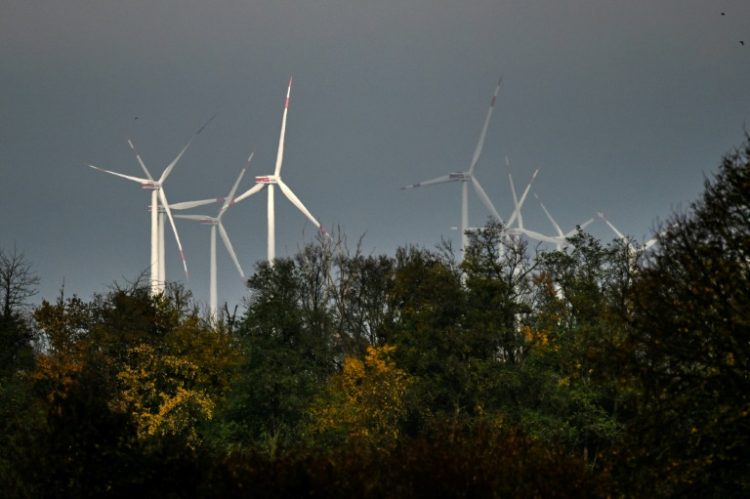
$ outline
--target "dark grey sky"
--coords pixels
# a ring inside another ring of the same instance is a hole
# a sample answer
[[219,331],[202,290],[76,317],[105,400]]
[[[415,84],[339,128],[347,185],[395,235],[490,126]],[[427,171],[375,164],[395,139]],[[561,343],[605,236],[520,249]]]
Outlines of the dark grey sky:
[[[286,181],[325,226],[340,226],[353,242],[363,233],[365,250],[390,253],[408,242],[431,246],[443,236],[456,240],[460,198],[457,184],[400,192],[399,186],[467,168],[497,77],[505,77],[482,159],[475,173],[504,217],[512,210],[503,157],[509,156],[519,185],[540,167],[535,190],[566,229],[602,210],[624,232],[643,239],[658,220],[694,199],[724,153],[741,143],[750,111],[750,3],[744,0],[609,0],[407,0],[353,1],[331,0],[173,1],[1,1],[0,13],[0,247],[25,250],[42,279],[42,296],[53,299],[64,279],[68,291],[87,297],[114,282],[136,277],[148,264],[148,193],[132,183],[87,169],[86,162],[136,176],[141,172],[125,141],[131,136],[154,174],[158,174],[206,118],[219,113],[177,166],[165,187],[171,202],[225,195],[252,150],[257,155],[242,187],[249,188],[253,176],[272,172],[286,81],[294,76],[283,174]],[[265,194],[232,208],[224,221],[247,273],[265,254]],[[208,229],[193,224],[179,223],[191,270],[189,285],[202,301],[208,297]],[[277,253],[289,256],[315,232],[295,209],[277,197]],[[220,300],[237,302],[244,287],[226,254],[219,248]],[[527,227],[552,232],[538,205],[530,201],[524,213]],[[167,238],[168,279],[182,280],[173,239]],[[471,223],[482,224],[488,214],[475,198],[471,201]],[[599,222],[590,231],[608,240],[613,235]]]

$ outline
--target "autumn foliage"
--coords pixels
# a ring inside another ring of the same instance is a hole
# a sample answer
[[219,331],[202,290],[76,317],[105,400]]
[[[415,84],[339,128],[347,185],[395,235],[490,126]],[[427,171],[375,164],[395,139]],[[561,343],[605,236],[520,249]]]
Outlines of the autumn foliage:
[[216,321],[205,319],[187,291],[174,285],[155,298],[139,283],[115,288],[88,301],[64,295],[34,307],[24,305],[38,281],[19,252],[0,259],[1,294],[0,339],[6,364],[0,370],[0,497],[750,497],[750,141],[727,157],[688,212],[674,215],[658,231],[659,244],[648,253],[620,240],[607,244],[579,231],[563,251],[537,252],[493,222],[470,236],[471,244],[460,263],[445,244],[434,250],[405,246],[392,256],[369,256],[348,247],[344,236],[308,244],[294,257],[259,263],[249,280],[244,310]]

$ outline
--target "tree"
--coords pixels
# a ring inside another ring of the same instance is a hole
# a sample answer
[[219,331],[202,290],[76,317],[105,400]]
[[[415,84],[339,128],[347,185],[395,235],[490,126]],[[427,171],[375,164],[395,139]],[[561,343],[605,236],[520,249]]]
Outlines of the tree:
[[213,426],[214,444],[224,448],[261,449],[274,454],[277,448],[298,444],[303,432],[308,405],[336,367],[336,361],[324,286],[327,270],[311,259],[318,258],[314,251],[298,255],[296,259],[286,258],[275,259],[273,267],[266,262],[258,265],[255,274],[248,279],[249,295],[245,315],[237,330],[242,356],[231,391],[224,402],[217,410],[217,420]]
[[500,223],[491,221],[481,230],[470,234],[470,243],[461,266],[465,274],[465,281],[467,305],[465,324],[472,350],[472,356],[494,360],[500,360],[504,363],[514,363],[520,358],[522,343],[519,331],[522,318],[530,312],[530,276],[536,266],[529,261],[527,243],[522,239],[508,236]]
[[209,382],[200,366],[183,356],[163,354],[146,344],[142,344],[130,349],[127,362],[117,374],[118,392],[109,404],[109,409],[116,413],[127,414],[132,418],[138,440],[148,444],[167,438],[180,438],[187,448],[194,451],[199,445],[198,426],[212,418],[215,405],[210,393],[206,388]]
[[25,255],[14,247],[11,253],[3,251],[0,247],[0,375],[10,374],[21,368],[28,368],[33,362],[31,348],[32,333],[27,320],[23,313],[26,301],[37,293],[36,287],[39,283],[39,279],[33,271],[30,264]]
[[400,432],[400,425],[406,414],[406,393],[411,381],[407,373],[396,366],[391,357],[395,347],[388,345],[377,347],[369,346],[363,360],[349,355],[345,358],[342,371],[331,377],[325,391],[313,401],[311,409],[312,421],[308,430],[319,440],[325,444],[342,445],[353,441],[361,442],[379,447],[390,447],[397,442]]
[[0,304],[2,317],[6,318],[18,313],[20,308],[26,304],[26,300],[37,294],[37,287],[39,283],[39,278],[32,270],[31,265],[23,254],[14,247],[12,254],[5,252],[0,248]]
[[383,336],[388,343],[397,347],[394,356],[397,365],[416,378],[414,389],[419,403],[414,407],[419,412],[411,415],[415,425],[434,412],[453,414],[473,405],[464,398],[463,383],[466,379],[461,321],[463,317],[465,302],[460,273],[448,256],[419,248],[399,248],[396,255],[392,283],[388,293],[388,310],[389,314]]
[[74,296],[66,299],[62,294],[55,303],[44,302],[35,312],[35,326],[44,348],[40,349],[36,368],[30,376],[44,422],[35,445],[26,451],[37,465],[27,470],[25,480],[39,487],[38,496],[100,497],[104,495],[135,496],[145,491],[157,495],[194,487],[199,475],[204,427],[211,418],[213,408],[226,391],[235,359],[228,336],[202,320],[184,290],[168,287],[167,293],[154,297],[145,286],[135,285],[116,289],[87,303]]
[[359,241],[352,255],[348,249],[345,238],[339,236],[333,257],[333,266],[329,287],[332,303],[332,312],[333,327],[341,342],[343,351],[349,355],[362,355],[368,345],[378,345],[384,343],[384,331],[388,318],[388,293],[392,285],[394,274],[393,270],[394,260],[384,255],[376,256],[372,255],[366,256],[362,254],[362,240]]
[[724,157],[715,178],[705,180],[705,190],[701,198],[692,204],[689,213],[674,215],[659,236],[659,247],[638,275],[633,295],[634,309],[632,336],[633,366],[644,388],[639,417],[632,426],[633,475],[640,475],[643,488],[667,496],[749,496],[750,490],[750,136],[742,148]]
[[476,239],[477,246],[468,252],[464,266],[467,270],[466,287],[470,302],[466,323],[477,330],[469,333],[494,338],[502,353],[495,364],[474,362],[474,366],[484,366],[482,402],[486,411],[510,425],[518,428],[553,447],[560,446],[583,457],[583,462],[596,463],[601,453],[613,448],[622,432],[621,407],[626,397],[620,386],[621,377],[612,363],[624,341],[625,319],[618,311],[629,285],[622,272],[627,253],[617,244],[606,247],[590,236],[580,233],[570,240],[568,250],[537,254],[534,262],[525,262],[525,252],[511,241],[501,242],[490,230]]

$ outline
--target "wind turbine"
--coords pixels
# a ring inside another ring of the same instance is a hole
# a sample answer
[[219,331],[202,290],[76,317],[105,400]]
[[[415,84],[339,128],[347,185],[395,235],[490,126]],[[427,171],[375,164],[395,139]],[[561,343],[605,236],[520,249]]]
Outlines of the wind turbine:
[[[227,198],[221,197],[216,198],[209,198],[200,200],[183,202],[174,203],[170,204],[171,210],[184,210],[191,209],[197,207],[215,203],[219,204],[223,204]],[[252,160],[254,156],[254,152],[251,153],[246,162],[246,167],[242,170],[244,171],[249,167]]]
[[269,264],[273,265],[275,258],[275,207],[274,198],[276,185],[292,204],[300,210],[320,231],[325,232],[321,225],[294,193],[284,182],[281,177],[281,170],[283,161],[286,125],[292,81],[290,77],[285,100],[274,172],[272,175],[255,176],[256,185],[236,198],[234,202],[239,202],[257,193],[267,186],[268,190],[267,211],[268,232],[267,247],[267,256]]
[[[215,217],[204,215],[175,215],[176,218],[198,221],[207,224],[211,225],[210,246],[210,288],[209,311],[211,317],[214,321],[218,318],[217,311],[217,279],[216,256],[216,236],[217,228],[227,251],[232,259],[241,277],[244,278],[245,276],[227,233],[222,223],[222,217],[230,206],[235,203],[234,195],[245,172],[244,167],[231,189],[227,197],[223,198],[223,203],[218,213]],[[180,206],[193,207],[214,202],[214,200],[202,200],[202,201],[179,203]],[[174,209],[177,205],[172,206]]]
[[[533,173],[521,196],[520,200],[518,199],[511,173],[508,174],[510,183],[510,186],[514,202],[514,209],[503,228],[507,233],[514,234],[519,234],[524,228],[522,214],[522,208],[530,191],[534,181],[540,170],[536,169]],[[481,228],[475,227],[469,227],[466,230],[470,232],[478,230]],[[457,230],[457,227],[453,226],[451,230]],[[515,221],[516,227],[511,227]],[[509,163],[506,157],[506,164],[510,164]]]
[[146,178],[132,176],[108,170],[89,164],[91,168],[139,183],[143,189],[151,190],[151,249],[150,254],[151,294],[155,295],[164,291],[163,250],[163,220],[159,229],[158,213],[161,205],[169,220],[176,240],[186,278],[188,273],[185,255],[164,190],[163,185],[177,163],[187,150],[193,141],[215,117],[214,115],[196,131],[190,140],[164,170],[157,181],[153,178],[135,147],[132,140],[128,139],[128,143],[142,169],[146,175]]
[[517,229],[524,229],[522,213],[522,208],[529,193],[535,179],[539,172],[537,168],[533,173],[529,182],[523,192],[519,201],[516,192],[514,181],[513,181],[509,158],[506,155],[505,160],[508,171],[508,176],[512,195],[514,203],[514,210],[507,223],[507,227],[511,228],[514,221],[517,219]]
[[548,219],[555,229],[558,235],[550,237],[551,241],[546,241],[555,244],[557,251],[561,251],[567,244],[567,240],[571,237],[580,229],[582,230],[589,226],[595,220],[592,217],[582,224],[578,225],[567,232],[563,232],[560,226],[552,216],[543,202],[539,198],[535,192],[534,196],[539,202],[541,207]]
[[643,251],[648,249],[656,243],[658,239],[654,238],[650,239],[640,246],[632,243],[630,239],[621,232],[606,218],[602,212],[597,212],[598,217],[602,219],[621,241],[627,245],[632,255],[640,251]]
[[500,87],[502,78],[498,82],[491,100],[483,126],[470,164],[468,170],[460,172],[454,172],[447,175],[405,186],[401,188],[402,190],[445,183],[456,182],[462,182],[461,215],[460,227],[462,240],[461,249],[463,255],[468,244],[468,238],[466,234],[468,227],[468,182],[472,183],[477,194],[480,199],[485,206],[496,219],[502,223],[502,219],[479,182],[474,175],[474,170],[479,161],[490,121],[495,105],[496,100]]

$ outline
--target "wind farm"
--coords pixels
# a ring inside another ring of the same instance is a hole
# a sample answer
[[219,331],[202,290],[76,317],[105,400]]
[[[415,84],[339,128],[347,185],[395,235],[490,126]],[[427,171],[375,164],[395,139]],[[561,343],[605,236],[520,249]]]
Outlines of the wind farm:
[[648,2],[415,0],[408,2],[295,1],[209,2],[34,2],[7,0],[1,10],[0,217],[0,496],[5,497],[749,497],[750,391],[748,196],[750,141],[744,125],[750,118],[750,2],[683,0]]
[[[186,279],[188,275],[187,262],[174,218],[195,221],[210,225],[211,229],[210,237],[209,316],[214,322],[218,317],[218,295],[216,253],[216,233],[218,232],[230,257],[237,269],[242,279],[245,275],[237,255],[222,222],[222,218],[230,206],[234,205],[267,188],[267,260],[272,266],[276,257],[275,189],[276,185],[285,197],[323,234],[328,233],[281,177],[284,155],[286,128],[292,85],[290,77],[284,102],[281,125],[273,174],[255,176],[255,185],[236,197],[235,193],[239,187],[246,170],[242,170],[227,196],[222,198],[211,198],[169,204],[164,189],[164,183],[194,140],[217,115],[213,116],[195,132],[194,136],[165,168],[158,180],[154,179],[130,138],[128,143],[146,177],[137,177],[108,170],[89,164],[93,169],[139,183],[143,189],[151,189],[151,203],[149,209],[151,218],[150,271],[150,288],[153,295],[164,293],[167,278],[166,273],[164,230],[164,215],[169,220],[179,252]],[[189,214],[172,215],[172,211],[192,209],[220,202],[221,206],[216,216]],[[254,153],[246,160],[249,168]]]
[[[145,176],[138,177],[109,170],[90,164],[93,169],[139,183],[143,189],[151,189],[151,202],[149,209],[151,225],[150,262],[150,285],[153,296],[163,293],[167,282],[164,232],[165,218],[169,220],[186,278],[188,277],[187,261],[174,219],[197,221],[211,226],[210,244],[208,315],[214,322],[219,318],[216,247],[217,231],[241,278],[245,279],[245,273],[222,220],[229,208],[267,189],[266,218],[267,225],[266,254],[268,264],[273,267],[276,257],[276,215],[275,190],[277,186],[290,203],[322,234],[328,234],[323,226],[284,181],[281,174],[284,160],[287,119],[290,105],[292,82],[290,77],[286,89],[273,173],[254,177],[255,185],[236,195],[246,170],[251,164],[254,153],[249,156],[243,169],[226,197],[208,198],[169,204],[164,187],[165,182],[194,140],[217,115],[212,117],[196,131],[191,139],[165,168],[158,179],[154,179],[132,141],[128,138],[128,144]],[[468,234],[479,229],[469,223],[469,183],[492,219],[501,224],[506,235],[525,238],[538,244],[545,244],[558,251],[564,251],[568,239],[579,230],[585,230],[595,219],[590,219],[565,233],[535,192],[534,196],[556,232],[551,235],[525,226],[523,212],[525,204],[540,170],[535,169],[520,196],[517,192],[507,154],[505,160],[513,209],[507,220],[502,217],[476,176],[475,170],[480,161],[502,83],[502,77],[495,87],[468,169],[402,187],[401,190],[458,182],[461,186],[460,235],[460,251],[459,258],[463,258],[468,242]],[[173,211],[189,210],[218,203],[220,207],[216,216],[201,214],[183,214],[173,215]],[[629,240],[598,211],[599,218],[623,241]],[[640,246],[630,242],[633,252],[648,250],[656,240],[652,239]]]

